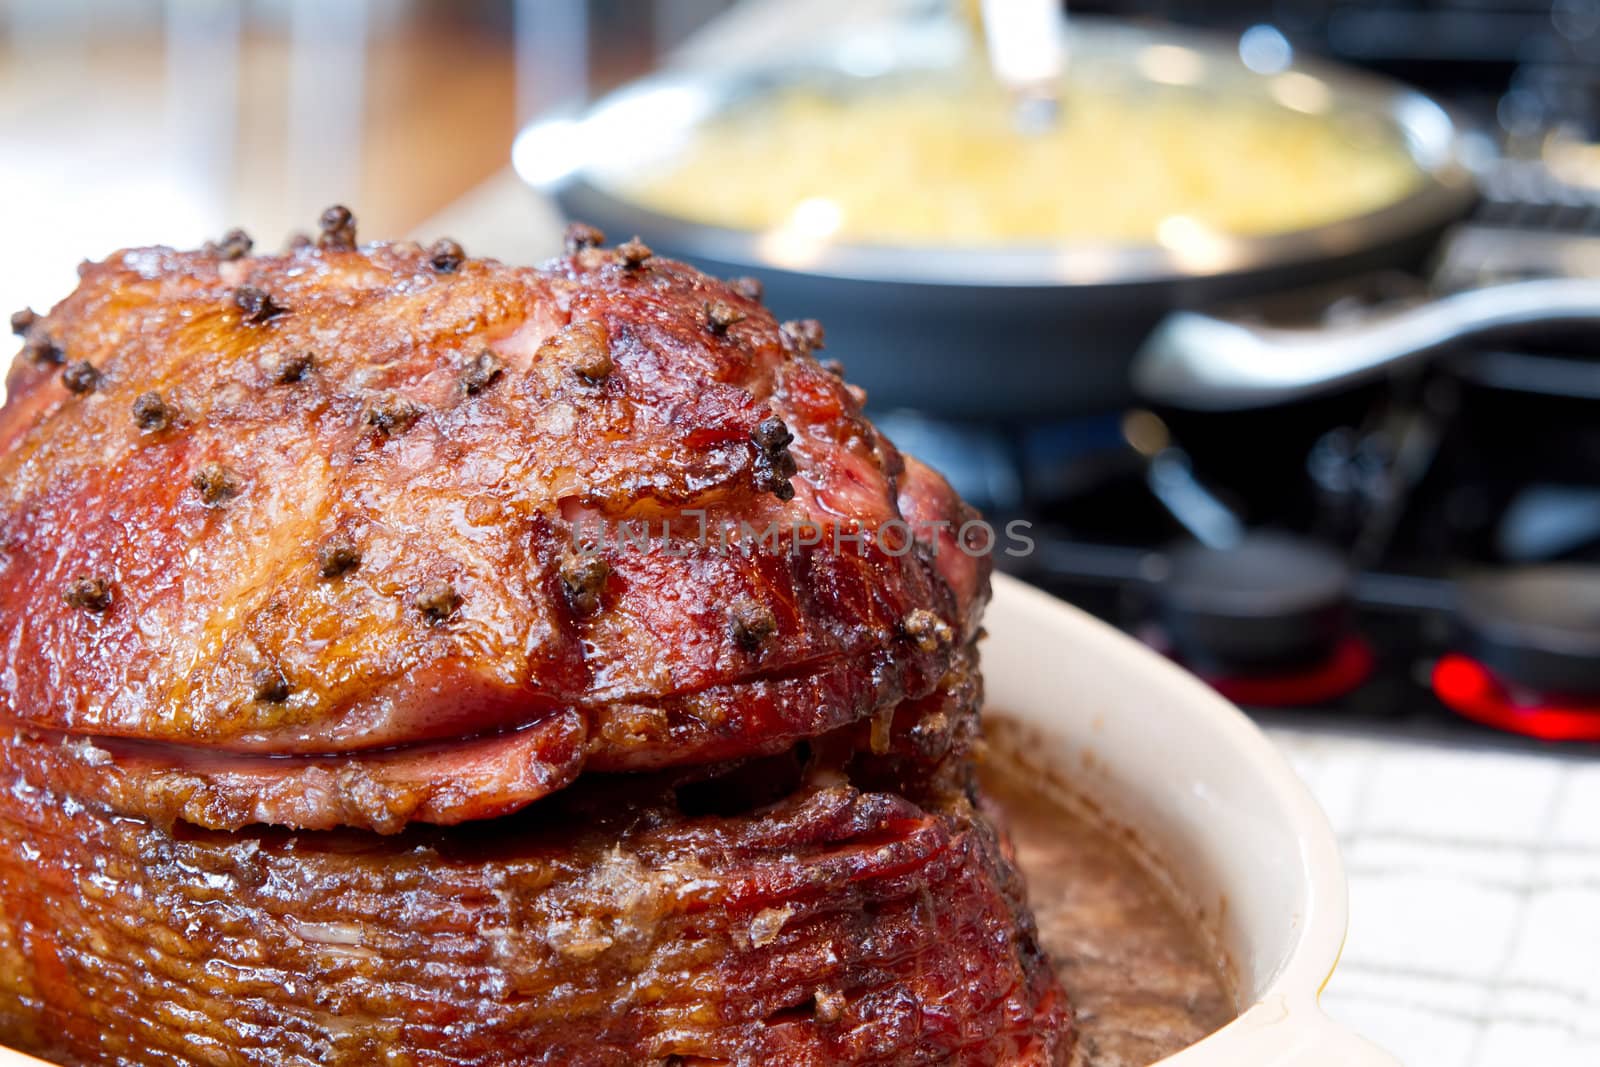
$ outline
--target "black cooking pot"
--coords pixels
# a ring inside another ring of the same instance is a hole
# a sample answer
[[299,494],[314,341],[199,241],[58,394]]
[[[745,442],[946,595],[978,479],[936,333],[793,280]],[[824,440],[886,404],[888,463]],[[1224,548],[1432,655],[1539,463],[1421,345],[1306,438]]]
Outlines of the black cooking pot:
[[670,70],[630,84],[577,115],[544,118],[520,134],[513,159],[524,180],[554,197],[569,216],[597,225],[617,240],[637,234],[655,250],[724,275],[756,275],[767,285],[767,302],[780,318],[816,317],[826,324],[829,355],[839,357],[879,410],[906,406],[943,418],[998,420],[1044,419],[1119,408],[1133,400],[1127,368],[1139,344],[1166,313],[1335,279],[1383,266],[1416,266],[1474,200],[1474,188],[1458,157],[1458,129],[1447,112],[1427,96],[1396,83],[1332,65],[1302,62],[1264,75],[1244,67],[1231,43],[1199,34],[1157,33],[1119,23],[1079,18],[1071,23],[1073,63],[1100,63],[1126,77],[1144,77],[1142,57],[1184,55],[1183,71],[1210,92],[1280,98],[1382,126],[1407,148],[1419,174],[1412,193],[1375,212],[1308,229],[1264,236],[1176,235],[1164,245],[1056,245],[912,248],[774,239],[774,234],[706,225],[652,211],[627,198],[625,177],[668,157],[699,124],[741,102],[795,83],[856,92],[877,79],[952,68],[970,51],[957,25],[901,25],[795,55],[704,70]]

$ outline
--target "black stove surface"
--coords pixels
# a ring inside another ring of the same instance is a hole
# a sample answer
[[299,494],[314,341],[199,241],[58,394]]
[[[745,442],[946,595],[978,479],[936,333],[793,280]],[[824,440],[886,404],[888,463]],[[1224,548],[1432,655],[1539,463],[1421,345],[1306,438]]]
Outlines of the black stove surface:
[[[1600,332],[1568,329],[1461,346],[1386,381],[1276,408],[1241,412],[1130,411],[1032,427],[939,426],[901,412],[880,416],[889,435],[942,470],[994,519],[1030,521],[1036,550],[1000,565],[1135,634],[1191,668],[1264,720],[1600,756]],[[1239,35],[1241,54],[1260,45],[1309,52],[1382,71],[1436,94],[1473,128],[1484,151],[1474,163],[1483,204],[1450,236],[1425,278],[1388,272],[1217,314],[1301,325],[1363,315],[1374,306],[1529,276],[1600,275],[1600,4],[1581,0],[1072,0],[1070,10],[1173,22]]]
[[[929,457],[998,517],[1031,521],[1035,552],[1003,567],[1133,632],[1214,682],[1226,694],[1269,719],[1497,744],[1547,746],[1600,755],[1600,598],[1580,595],[1600,582],[1600,333],[1567,330],[1465,346],[1380,383],[1275,408],[1222,413],[1161,410],[1122,412],[1053,426],[943,438],[946,454]],[[1525,258],[1524,231],[1494,230],[1480,221],[1455,236],[1429,281],[1385,276],[1233,313],[1274,320],[1358,313],[1375,300],[1418,299],[1455,271],[1454,286],[1537,272],[1495,269],[1485,232]],[[1235,598],[1246,597],[1252,580],[1277,598],[1194,618],[1175,607],[1194,601],[1183,585],[1201,572],[1225,586],[1231,569]],[[1263,635],[1259,656],[1220,648],[1239,633]],[[1330,556],[1346,569],[1344,585],[1330,598],[1322,561]],[[1313,647],[1275,648],[1303,631]],[[911,451],[939,435],[911,433]],[[1563,230],[1563,242],[1600,240]],[[1211,554],[1198,572],[1192,558],[1199,549]]]
[[1586,140],[1600,139],[1600,8],[1589,0],[1071,0],[1070,10],[1181,23],[1223,32],[1240,33],[1257,26],[1270,31],[1297,48],[1387,73],[1444,96],[1458,106],[1492,117],[1513,136],[1538,138],[1557,127],[1570,127]]

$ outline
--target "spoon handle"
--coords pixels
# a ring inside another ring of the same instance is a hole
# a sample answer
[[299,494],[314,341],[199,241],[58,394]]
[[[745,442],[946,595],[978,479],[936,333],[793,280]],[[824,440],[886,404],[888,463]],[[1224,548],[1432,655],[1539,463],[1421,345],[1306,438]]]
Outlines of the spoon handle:
[[981,13],[990,66],[997,80],[1011,92],[1016,102],[1019,124],[1030,130],[1053,121],[1059,109],[1060,84],[1067,57],[1060,0],[981,0]]
[[1600,278],[1547,278],[1503,283],[1460,292],[1398,310],[1379,312],[1354,322],[1310,329],[1283,329],[1230,321],[1195,312],[1176,312],[1161,322],[1138,353],[1133,368],[1134,385],[1145,399],[1196,410],[1228,410],[1269,406],[1364,382],[1431,356],[1455,342],[1477,336],[1532,326],[1600,323]]

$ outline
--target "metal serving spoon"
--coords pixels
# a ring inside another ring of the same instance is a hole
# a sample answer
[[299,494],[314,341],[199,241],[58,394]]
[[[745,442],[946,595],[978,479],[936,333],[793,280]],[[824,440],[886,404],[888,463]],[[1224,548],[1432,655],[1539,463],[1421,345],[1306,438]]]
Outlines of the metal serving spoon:
[[1067,61],[1060,0],[981,0],[981,18],[991,67],[996,79],[1012,93],[1015,125],[1024,133],[1042,133],[1053,127],[1060,117],[1061,78]]

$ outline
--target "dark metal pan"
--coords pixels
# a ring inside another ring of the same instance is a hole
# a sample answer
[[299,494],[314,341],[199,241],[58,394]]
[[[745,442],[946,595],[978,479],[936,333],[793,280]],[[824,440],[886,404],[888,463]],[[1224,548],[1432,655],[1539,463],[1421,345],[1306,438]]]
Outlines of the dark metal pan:
[[1082,18],[1072,23],[1074,63],[1091,59],[1136,73],[1151,49],[1183,52],[1187,66],[1210,92],[1264,94],[1289,86],[1331,112],[1385,125],[1404,144],[1421,176],[1413,192],[1384,209],[1309,229],[1265,236],[1233,237],[1208,234],[1202,244],[1096,244],[913,248],[838,243],[786,244],[766,233],[705,225],[646,209],[623,194],[621,177],[664,160],[700,123],[730,107],[793,83],[864,89],[874,80],[957,65],[969,46],[955,25],[912,24],[787,56],[703,69],[669,70],[626,86],[578,114],[545,118],[522,131],[513,158],[522,178],[555,198],[568,215],[598,225],[618,240],[636,234],[657,250],[725,275],[754,275],[766,282],[769,304],[780,317],[819,317],[827,326],[829,353],[843,360],[879,410],[908,406],[938,417],[995,420],[1042,419],[1117,408],[1133,399],[1128,365],[1140,344],[1165,314],[1424,260],[1445,228],[1468,210],[1476,193],[1459,156],[1460,131],[1444,108],[1404,85],[1330,65],[1302,62],[1267,75],[1245,68],[1231,42],[1207,36],[1154,31]]

